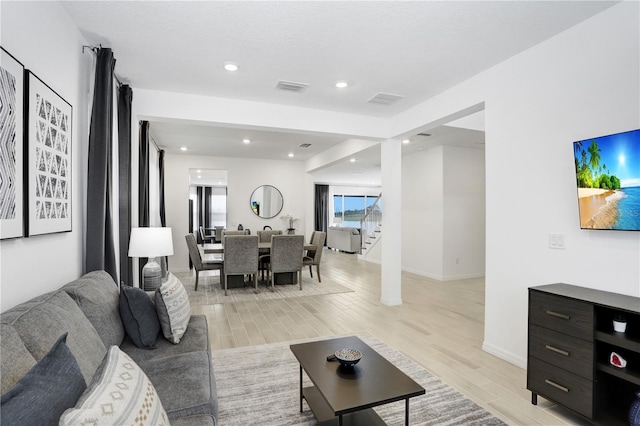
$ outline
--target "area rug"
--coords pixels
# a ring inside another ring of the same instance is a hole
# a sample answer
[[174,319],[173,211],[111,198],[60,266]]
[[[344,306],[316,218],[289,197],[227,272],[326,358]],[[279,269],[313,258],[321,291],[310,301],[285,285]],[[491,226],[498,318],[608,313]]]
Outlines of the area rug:
[[[219,400],[219,426],[270,425],[316,425],[315,419],[305,402],[303,412],[299,413],[299,365],[289,348],[289,344],[305,342],[297,341],[213,351],[213,361]],[[410,398],[410,425],[505,425],[500,420],[438,379],[400,352],[371,336],[358,336],[366,343],[426,389],[426,395]],[[404,425],[404,400],[374,408],[388,425]],[[305,376],[305,386],[311,383]]]
[[195,289],[195,275],[189,271],[184,272],[175,272],[174,275],[180,280],[187,290],[192,304],[212,304],[256,301],[308,296],[353,292],[353,290],[323,277],[322,283],[318,283],[317,279],[303,276],[303,285],[301,291],[298,284],[282,285],[276,285],[273,293],[264,283],[260,283],[258,294],[254,293],[253,287],[249,285],[242,288],[230,288],[226,297],[224,293],[224,289],[220,287],[219,275],[200,275],[197,292]]

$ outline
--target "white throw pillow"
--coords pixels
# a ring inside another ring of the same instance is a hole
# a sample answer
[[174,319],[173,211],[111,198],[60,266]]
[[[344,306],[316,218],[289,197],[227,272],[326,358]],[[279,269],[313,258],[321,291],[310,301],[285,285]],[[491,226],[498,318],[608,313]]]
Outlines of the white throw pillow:
[[155,296],[155,303],[156,309],[164,337],[169,341],[175,344],[179,343],[187,329],[191,314],[189,298],[188,294],[182,283],[172,274],[169,273],[167,281],[160,286],[156,291]]
[[59,425],[98,425],[102,426],[113,425],[169,425],[168,417],[153,385],[145,374],[133,360],[116,346],[111,346],[101,365],[96,372],[89,387],[84,392],[74,407],[66,410],[60,418]]

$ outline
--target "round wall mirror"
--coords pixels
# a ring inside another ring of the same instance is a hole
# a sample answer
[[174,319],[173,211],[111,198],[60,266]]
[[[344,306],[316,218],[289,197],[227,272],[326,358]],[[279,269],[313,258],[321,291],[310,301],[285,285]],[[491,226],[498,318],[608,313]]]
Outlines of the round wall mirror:
[[282,210],[284,201],[281,192],[273,186],[269,185],[262,185],[254,190],[250,199],[250,206],[254,214],[262,218],[268,219],[277,216]]

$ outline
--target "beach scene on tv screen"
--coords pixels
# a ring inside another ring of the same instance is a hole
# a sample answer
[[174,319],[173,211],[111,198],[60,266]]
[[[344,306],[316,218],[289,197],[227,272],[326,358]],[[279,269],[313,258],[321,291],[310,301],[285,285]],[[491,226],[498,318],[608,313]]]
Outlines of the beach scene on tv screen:
[[636,130],[574,142],[574,153],[581,228],[625,230],[640,230],[640,129]]

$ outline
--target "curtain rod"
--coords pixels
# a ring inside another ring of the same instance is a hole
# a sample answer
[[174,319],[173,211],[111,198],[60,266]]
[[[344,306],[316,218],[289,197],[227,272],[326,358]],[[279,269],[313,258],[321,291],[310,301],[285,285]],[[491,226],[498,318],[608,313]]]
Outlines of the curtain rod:
[[[82,51],[84,55],[86,49],[87,50],[91,51],[93,54],[97,54],[98,49],[103,47],[102,46],[98,47],[96,47],[87,45],[83,45],[82,47]],[[113,75],[119,86],[122,86],[123,84],[119,77],[117,76],[115,72],[114,73]]]

